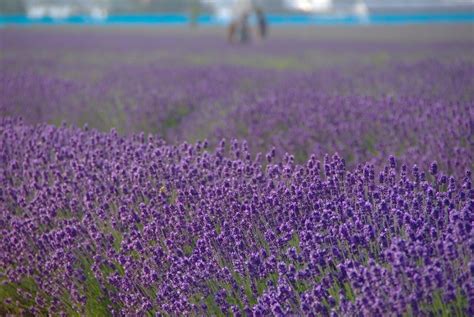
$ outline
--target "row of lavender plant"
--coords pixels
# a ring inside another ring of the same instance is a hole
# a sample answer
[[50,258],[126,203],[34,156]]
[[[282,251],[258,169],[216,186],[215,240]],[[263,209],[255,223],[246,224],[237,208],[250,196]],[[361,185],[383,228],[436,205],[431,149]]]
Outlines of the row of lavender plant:
[[[446,171],[459,175],[472,166],[473,127],[474,107],[473,101],[474,71],[473,64],[463,63],[444,65],[438,62],[425,61],[408,66],[393,65],[384,70],[375,70],[364,69],[360,72],[345,74],[333,70],[321,71],[289,78],[269,89],[263,95],[257,95],[249,102],[245,102],[232,110],[223,129],[216,129],[215,134],[221,137],[240,135],[252,140],[251,145],[258,148],[269,143],[296,155],[300,162],[307,159],[311,152],[319,156],[337,151],[352,166],[368,161],[380,167],[388,155],[394,153],[411,165],[416,163],[427,169],[432,160],[437,160]],[[356,85],[368,85],[363,88]]]
[[107,72],[102,81],[92,85],[29,72],[24,74],[6,73],[0,76],[3,88],[0,109],[2,115],[24,115],[29,122],[58,122],[61,118],[80,124],[87,122],[96,127],[116,127],[124,133],[144,131],[157,133],[169,142],[207,138],[214,142],[222,138],[246,138],[253,153],[263,150],[269,144],[274,144],[280,151],[294,153],[298,162],[305,161],[311,152],[319,156],[338,151],[351,167],[368,160],[380,167],[388,154],[395,153],[411,164],[417,163],[426,169],[434,158],[447,172],[459,175],[472,166],[473,97],[472,64],[462,63],[446,65],[432,61],[419,63],[403,68],[398,63],[376,71],[319,70],[309,74],[243,69],[227,66],[205,67],[167,67],[156,65],[123,67],[119,70]]
[[[432,160],[437,160],[442,169],[459,177],[472,166],[474,71],[471,55],[472,42],[455,40],[406,42],[387,39],[350,41],[277,36],[259,47],[236,47],[225,45],[218,36],[206,34],[198,38],[183,34],[128,33],[43,30],[1,30],[3,55],[0,59],[0,116],[21,116],[31,123],[48,122],[58,124],[63,120],[82,126],[86,121],[92,127],[107,131],[112,127],[125,134],[143,131],[158,134],[170,143],[208,138],[214,145],[222,138],[245,138],[253,155],[273,144],[279,151],[293,153],[297,162],[305,162],[313,152],[319,157],[337,151],[351,168],[368,161],[381,168],[387,155],[395,154],[411,165],[416,163],[427,169]],[[281,70],[279,62],[288,67]]]
[[339,155],[319,157],[312,155],[306,163],[297,164],[293,155],[272,150],[265,154],[251,155],[246,141],[221,142],[211,151],[207,141],[170,145],[152,135],[119,136],[115,131],[104,133],[95,130],[27,124],[18,119],[2,118],[0,122],[0,243],[1,314],[124,315],[232,315],[236,316],[289,315],[474,315],[473,195],[471,170],[458,178],[446,175],[434,161],[427,172],[415,165],[409,166],[391,156],[384,167],[378,168],[369,163],[349,169]]

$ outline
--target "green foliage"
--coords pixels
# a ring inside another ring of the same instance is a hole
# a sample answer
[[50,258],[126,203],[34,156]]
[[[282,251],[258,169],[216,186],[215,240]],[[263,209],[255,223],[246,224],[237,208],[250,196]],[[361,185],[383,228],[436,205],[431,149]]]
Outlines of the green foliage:
[[300,241],[299,237],[297,233],[294,233],[291,240],[289,242],[289,246],[292,247],[296,248],[297,252],[299,253],[301,251],[300,246]]
[[109,301],[108,299],[104,299],[98,282],[91,272],[86,272],[86,295],[87,297],[86,312],[88,316],[111,316],[110,312],[108,311],[107,304]]
[[183,103],[184,104],[179,104],[173,107],[172,108],[167,115],[162,124],[165,130],[166,130],[177,127],[185,117],[189,115],[192,111],[192,109],[187,105]]
[[363,140],[363,148],[372,155],[374,156],[378,156],[378,151],[376,150],[376,146],[378,143],[374,134],[366,134]]
[[192,253],[195,247],[194,245],[186,245],[183,247],[183,251],[186,256],[190,256]]
[[207,298],[206,296],[205,302],[207,309],[208,314],[212,316],[224,317],[225,316],[221,310],[218,306],[214,299],[214,296],[210,295]]
[[85,291],[85,295],[87,299],[85,310],[87,316],[111,316],[107,306],[111,303],[109,299],[102,293],[101,287],[99,283],[91,269],[90,264],[90,259],[83,257],[81,260],[81,265],[85,275],[86,279],[84,283]]
[[[33,306],[35,302],[34,298],[35,298],[37,292],[37,288],[36,284],[33,279],[29,278],[24,278],[20,283],[16,284],[9,283],[3,284],[3,280],[0,280],[0,315],[4,316],[8,314],[21,315],[21,310],[28,308]],[[18,290],[21,290],[30,295],[27,297],[23,296],[19,294]],[[8,299],[11,303],[6,303]]]
[[350,283],[349,282],[345,282],[344,285],[344,289],[346,298],[347,298],[352,302],[354,302],[356,297],[355,296],[354,292]]

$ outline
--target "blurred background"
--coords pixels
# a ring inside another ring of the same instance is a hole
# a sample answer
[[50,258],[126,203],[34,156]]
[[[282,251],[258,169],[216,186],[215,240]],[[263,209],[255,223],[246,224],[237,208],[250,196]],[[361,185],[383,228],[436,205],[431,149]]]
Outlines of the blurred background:
[[[232,5],[236,0],[0,0],[0,23],[143,23],[206,24],[224,24],[228,22]],[[380,23],[433,22],[474,21],[474,0],[311,0],[260,0],[270,23],[277,24],[282,23],[297,24],[354,23]]]
[[[0,0],[0,116],[21,116],[29,123],[47,123],[59,125],[63,122],[108,131],[113,128],[123,135],[143,132],[158,135],[171,144],[208,139],[211,145],[222,139],[247,139],[252,153],[265,152],[273,145],[281,153],[293,153],[297,162],[305,162],[313,153],[322,158],[327,153],[339,153],[351,168],[364,161],[382,166],[389,155],[395,155],[410,166],[415,163],[426,169],[435,159],[445,171],[461,175],[472,163],[472,128],[474,85],[474,0],[259,0],[270,25],[268,37],[240,29],[240,40],[231,41],[230,22],[236,0]],[[261,25],[254,20],[250,29],[254,32]]]

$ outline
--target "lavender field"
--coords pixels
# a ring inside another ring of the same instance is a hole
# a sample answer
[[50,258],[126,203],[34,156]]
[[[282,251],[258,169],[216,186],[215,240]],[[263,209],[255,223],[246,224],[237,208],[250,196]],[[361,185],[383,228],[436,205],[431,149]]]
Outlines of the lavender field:
[[472,185],[474,133],[474,42],[471,25],[273,29],[269,41],[245,46],[227,44],[220,29],[71,28],[0,29],[0,315],[53,316],[466,316],[474,316],[474,192]]

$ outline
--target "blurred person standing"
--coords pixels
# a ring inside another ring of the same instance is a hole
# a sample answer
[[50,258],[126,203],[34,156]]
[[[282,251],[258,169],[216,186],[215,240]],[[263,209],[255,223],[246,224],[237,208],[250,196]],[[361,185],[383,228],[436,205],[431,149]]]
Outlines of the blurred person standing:
[[250,24],[252,19],[255,18],[257,26],[256,33],[257,38],[262,39],[266,37],[267,33],[267,22],[262,8],[258,0],[235,0],[232,9],[232,14],[231,21],[228,28],[228,41],[233,43],[236,37],[242,44],[250,40],[251,32]]
[[199,20],[199,16],[201,12],[201,4],[199,0],[191,0],[189,6],[189,22],[191,27],[197,27]]

